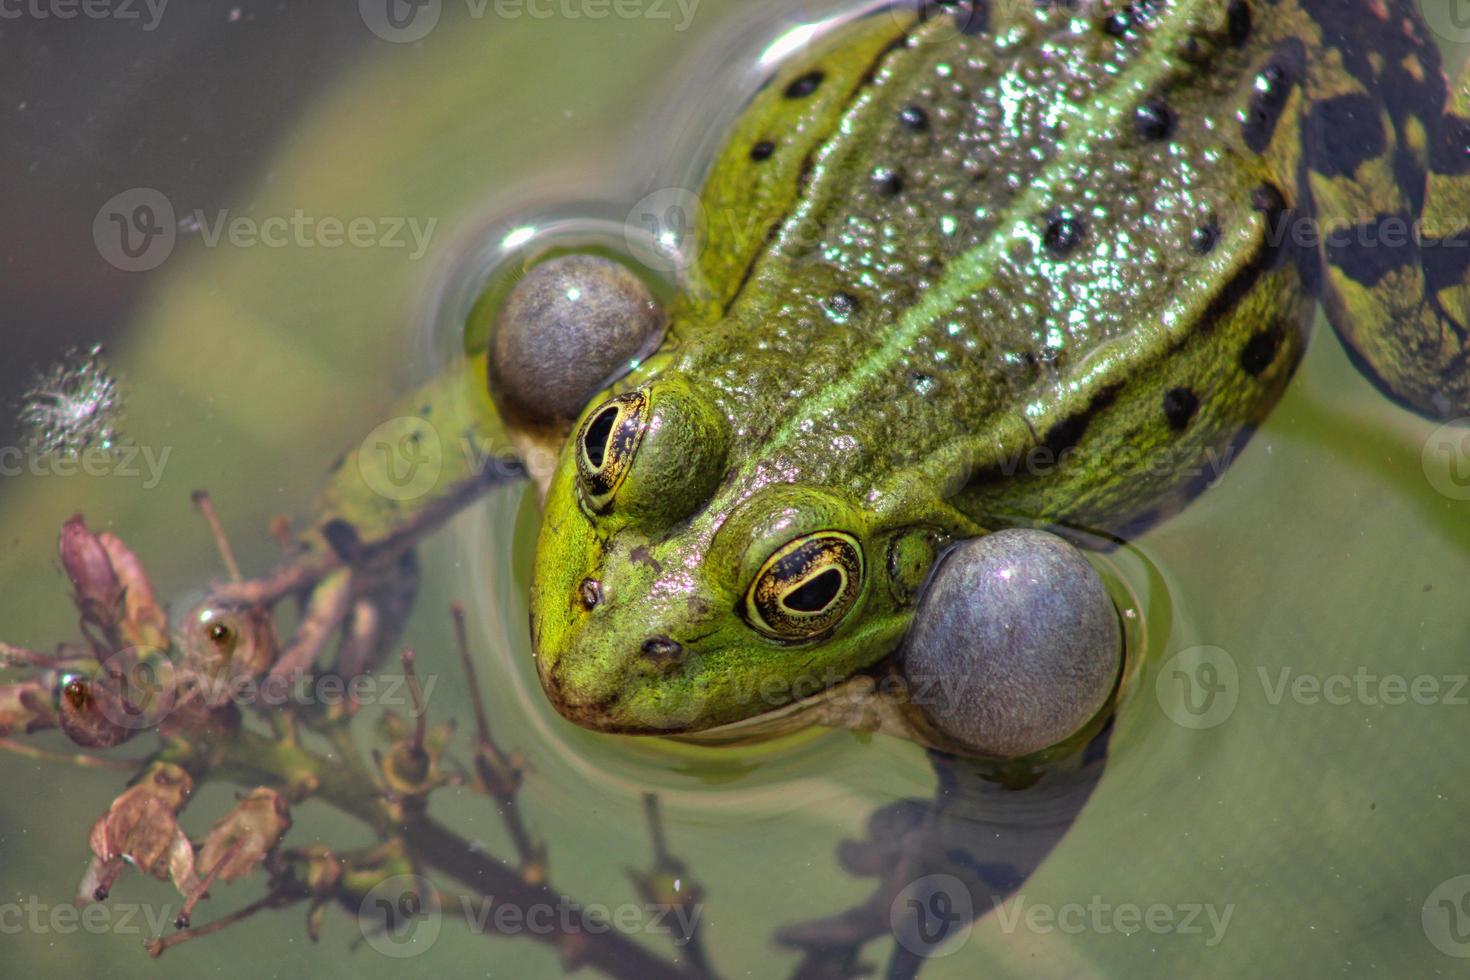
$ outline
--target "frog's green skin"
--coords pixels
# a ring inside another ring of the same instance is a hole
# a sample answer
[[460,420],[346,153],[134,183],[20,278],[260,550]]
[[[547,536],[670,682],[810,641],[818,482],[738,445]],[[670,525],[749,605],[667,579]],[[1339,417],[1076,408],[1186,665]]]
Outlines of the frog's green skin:
[[[702,190],[704,253],[671,315],[664,348],[615,390],[637,389],[665,435],[631,449],[622,485],[599,511],[577,484],[578,429],[550,483],[531,596],[534,649],[545,689],[563,715],[590,728],[634,733],[691,732],[749,718],[870,666],[898,646],[913,612],[912,551],[1009,523],[1043,522],[1107,528],[1145,516],[1274,403],[1298,359],[1316,278],[1338,331],[1383,387],[1427,415],[1448,415],[1468,404],[1463,338],[1470,313],[1469,249],[1387,247],[1388,237],[1301,255],[1272,237],[1272,225],[1292,215],[1370,226],[1376,216],[1424,217],[1430,237],[1465,239],[1470,220],[1465,89],[1448,103],[1437,52],[1409,2],[1390,0],[1163,0],[1155,4],[1003,4],[926,16],[885,12],[857,21],[785,67],[748,106]],[[772,552],[801,535],[831,528],[860,542],[863,567],[856,603],[835,625],[801,641],[773,639],[752,627],[746,592]],[[1083,223],[1077,243],[1062,249],[1068,230],[1053,223],[1064,214]],[[668,433],[680,425],[703,431],[713,451]],[[1027,453],[1071,449],[1055,466]]]
[[[405,410],[430,415],[452,447],[466,431],[528,447],[566,440],[554,473],[529,466],[546,497],[530,605],[534,649],[544,689],[563,715],[589,728],[630,733],[692,733],[756,718],[869,669],[900,645],[927,570],[945,542],[1022,522],[1107,530],[1147,519],[1188,493],[1191,473],[1218,474],[1229,444],[1270,409],[1298,361],[1317,294],[1355,359],[1390,396],[1430,417],[1449,417],[1470,407],[1465,338],[1470,306],[1470,86],[1446,87],[1437,52],[1410,0],[1080,0],[1074,3],[949,5],[930,14],[888,9],[848,24],[783,67],[748,105],[702,188],[701,256],[675,300],[659,353],[597,398],[568,432],[523,432],[479,398],[486,363],[414,396]],[[388,556],[399,527],[444,512],[489,481],[453,464],[430,494],[409,502],[382,501],[363,488],[357,461],[342,467],[323,501],[315,548],[352,564],[359,543]],[[822,531],[818,560],[841,564],[854,588],[847,613],[800,635],[772,638],[747,598],[776,551]],[[578,461],[610,395],[623,407],[604,467],[579,477]],[[1391,236],[1390,218],[1422,222],[1425,248]],[[1319,247],[1306,223],[1356,230]],[[447,383],[456,408],[438,404]]]

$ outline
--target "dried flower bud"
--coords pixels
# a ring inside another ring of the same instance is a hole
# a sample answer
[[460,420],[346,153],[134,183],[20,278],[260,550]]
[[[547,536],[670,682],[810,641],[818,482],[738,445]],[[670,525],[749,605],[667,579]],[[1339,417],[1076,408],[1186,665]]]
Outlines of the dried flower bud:
[[260,865],[289,829],[292,824],[286,798],[275,790],[263,787],[256,789],[238,803],[215,824],[199,852],[198,866],[222,880],[231,881],[244,876]]
[[187,664],[199,676],[208,703],[215,708],[229,700],[243,682],[263,676],[275,662],[278,651],[273,621],[266,611],[255,607],[240,608],[208,603],[195,610],[187,617],[183,629],[182,644]]
[[400,798],[423,797],[433,790],[452,781],[452,777],[442,771],[441,759],[452,738],[455,728],[452,721],[429,727],[421,736],[412,725],[390,711],[383,716],[383,727],[395,743],[379,761],[379,768],[390,791]]
[[196,887],[193,847],[178,825],[177,815],[193,793],[193,780],[180,766],[167,763],[153,763],[135,784],[116,799],[107,812],[92,826],[88,841],[95,858],[83,882],[79,901],[102,900],[126,862],[162,880],[172,879],[181,892]]
[[127,642],[136,646],[152,648],[165,648],[169,645],[167,616],[157,602],[151,582],[140,560],[120,539],[104,530],[96,535],[123,590],[123,633]]
[[[64,523],[59,539],[58,550],[61,563],[74,588],[74,599],[84,623],[97,627],[111,648],[120,645],[118,627],[123,595],[123,587],[100,539],[87,528],[79,514]],[[99,651],[99,659],[104,659],[111,649]]]
[[107,748],[121,743],[139,732],[157,727],[175,709],[179,691],[179,674],[165,653],[157,650],[122,648],[98,667],[84,672],[74,671],[60,674],[56,700],[61,727],[72,740],[86,747]]
[[142,729],[121,724],[115,719],[126,718],[127,714],[111,685],[98,683],[92,678],[77,674],[66,674],[61,677],[57,690],[56,709],[59,726],[74,743],[85,748],[104,749],[115,747],[136,735]]

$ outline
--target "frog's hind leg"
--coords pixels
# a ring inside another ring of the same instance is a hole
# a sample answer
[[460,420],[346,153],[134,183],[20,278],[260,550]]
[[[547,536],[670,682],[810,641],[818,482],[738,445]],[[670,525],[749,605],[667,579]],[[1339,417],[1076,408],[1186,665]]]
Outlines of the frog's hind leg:
[[1314,224],[1305,229],[1320,258],[1322,296],[1333,326],[1357,365],[1391,398],[1426,416],[1441,419],[1470,413],[1470,74],[1447,89],[1438,50],[1413,5],[1403,0],[1354,4],[1362,12],[1347,12],[1327,0],[1300,0],[1322,32],[1320,53],[1309,73],[1302,130],[1301,183]]

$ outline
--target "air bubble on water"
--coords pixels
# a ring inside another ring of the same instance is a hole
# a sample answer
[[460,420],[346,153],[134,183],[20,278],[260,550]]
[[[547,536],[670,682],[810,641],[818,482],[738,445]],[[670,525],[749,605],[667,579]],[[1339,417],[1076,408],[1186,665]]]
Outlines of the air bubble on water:
[[123,410],[123,395],[120,385],[103,358],[103,346],[98,344],[85,349],[72,348],[57,363],[38,375],[21,400],[18,419],[25,432],[29,449],[40,454],[79,454],[91,448],[109,452],[117,447]]

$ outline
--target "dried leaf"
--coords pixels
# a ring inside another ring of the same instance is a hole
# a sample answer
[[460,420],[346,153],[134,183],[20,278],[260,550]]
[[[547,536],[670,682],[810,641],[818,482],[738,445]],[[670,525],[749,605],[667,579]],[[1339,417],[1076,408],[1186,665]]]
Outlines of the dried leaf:
[[256,789],[238,803],[214,825],[199,853],[198,866],[208,873],[216,873],[220,879],[231,882],[257,869],[289,829],[292,823],[286,798],[275,790],[262,787]]

